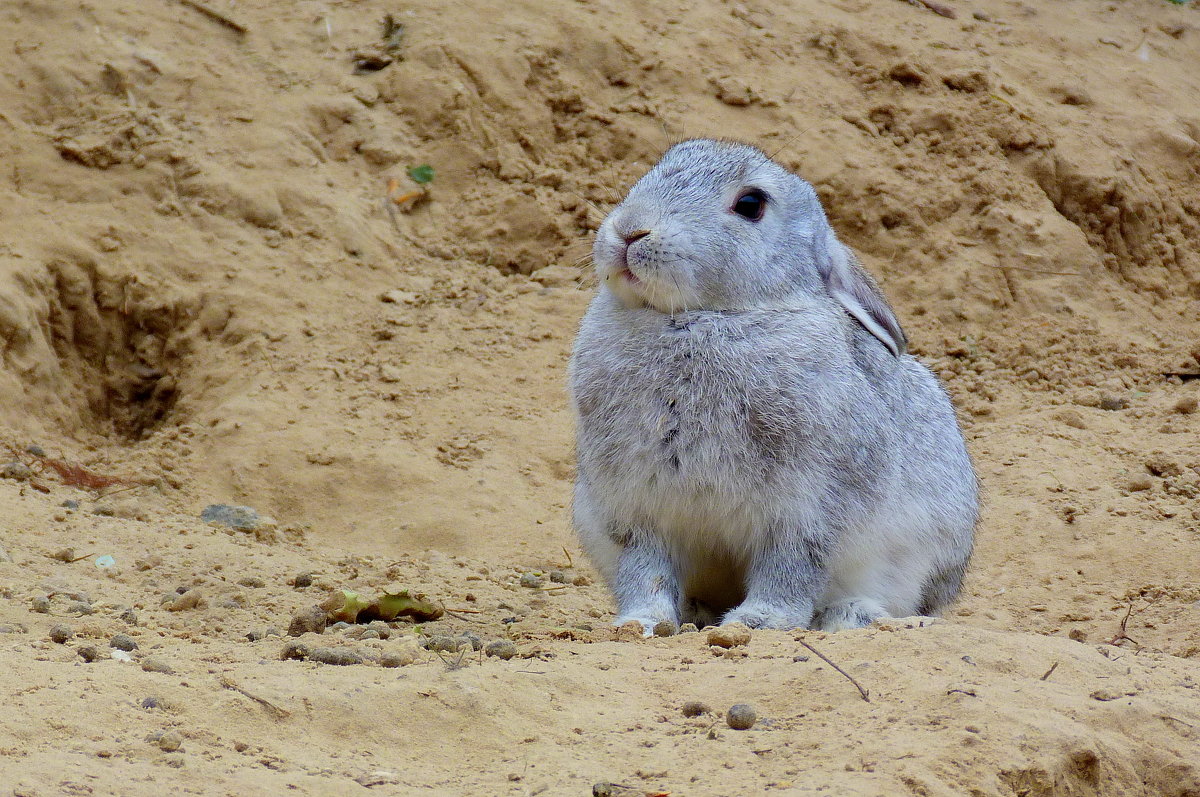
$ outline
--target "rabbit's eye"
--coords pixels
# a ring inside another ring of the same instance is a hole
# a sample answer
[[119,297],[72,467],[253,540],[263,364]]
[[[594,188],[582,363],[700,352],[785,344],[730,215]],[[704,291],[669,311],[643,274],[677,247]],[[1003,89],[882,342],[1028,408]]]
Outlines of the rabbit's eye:
[[736,201],[732,208],[733,212],[749,220],[757,222],[762,219],[767,203],[767,196],[761,191],[754,189],[742,194]]

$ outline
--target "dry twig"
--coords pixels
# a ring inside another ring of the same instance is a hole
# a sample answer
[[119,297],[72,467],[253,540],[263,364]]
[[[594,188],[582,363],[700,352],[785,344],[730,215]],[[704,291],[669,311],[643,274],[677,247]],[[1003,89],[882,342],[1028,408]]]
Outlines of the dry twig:
[[1047,671],[1041,676],[1040,680],[1045,681],[1049,678],[1052,673],[1056,670],[1059,665],[1059,661],[1055,661]]
[[196,0],[178,0],[183,4],[199,12],[220,24],[233,30],[240,34],[244,35],[249,32],[248,28],[218,11]]
[[802,638],[797,641],[812,652],[846,678],[857,688],[864,701],[870,702],[869,691],[865,688],[852,676],[804,639]]
[[268,709],[273,716],[277,719],[282,719],[290,716],[290,712],[262,697],[254,694],[237,684],[226,676],[222,675],[217,677],[221,686],[236,692],[258,703]]

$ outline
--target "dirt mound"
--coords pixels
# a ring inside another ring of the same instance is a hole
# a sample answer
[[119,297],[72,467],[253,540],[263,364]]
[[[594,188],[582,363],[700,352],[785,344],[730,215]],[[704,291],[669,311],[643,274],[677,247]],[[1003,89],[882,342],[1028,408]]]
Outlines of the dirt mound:
[[[1200,580],[1191,563],[1200,530],[1200,247],[1200,137],[1197,4],[956,0],[952,19],[919,4],[854,0],[791,9],[756,1],[659,7],[630,2],[397,7],[303,2],[285,14],[264,1],[146,4],[19,1],[0,12],[0,442],[6,451],[0,494],[0,596],[13,718],[0,723],[0,781],[24,793],[152,791],[148,783],[212,783],[211,791],[341,793],[353,783],[389,791],[552,793],[608,779],[642,793],[727,793],[828,788],[844,793],[1196,794]],[[697,634],[639,643],[609,630],[610,606],[569,532],[572,433],[563,387],[570,342],[589,295],[589,231],[674,138],[725,135],[758,144],[814,183],[838,232],[880,277],[919,353],[955,396],[988,504],[967,589],[946,624],[806,638],[871,689],[871,703],[789,634],[758,634],[746,651],[715,655]],[[344,588],[376,593],[392,583],[431,594],[456,613],[419,628],[394,623],[377,639],[352,626],[300,640],[308,646],[355,647],[365,664],[343,667],[279,659],[290,617]],[[745,734],[677,712],[683,700],[756,703],[761,723]],[[416,641],[463,632],[516,642],[518,659],[430,651]],[[197,518],[212,503],[250,505],[266,519],[250,533],[207,526]],[[125,662],[106,646],[120,632],[139,643]],[[51,625],[67,622],[74,634],[65,644],[48,641]],[[413,659],[395,671],[381,657]]]

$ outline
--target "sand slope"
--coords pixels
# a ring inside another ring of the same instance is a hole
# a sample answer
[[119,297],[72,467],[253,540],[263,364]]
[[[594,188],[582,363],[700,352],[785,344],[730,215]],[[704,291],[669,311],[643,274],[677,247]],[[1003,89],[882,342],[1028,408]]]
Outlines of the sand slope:
[[[0,785],[18,794],[305,793],[584,794],[601,779],[653,794],[750,794],[770,789],[843,794],[1200,794],[1200,81],[1200,10],[1162,1],[954,2],[955,20],[898,0],[814,4],[577,2],[392,6],[379,2],[210,2],[245,34],[179,2],[15,2],[0,12],[0,442],[35,474],[0,481],[0,690]],[[563,368],[592,284],[582,263],[599,216],[675,137],[724,134],[762,145],[815,184],[839,233],[880,277],[918,352],[954,394],[988,500],[966,593],[945,623],[804,637],[869,688],[870,702],[788,633],[757,633],[748,647],[717,656],[698,634],[640,642],[610,630],[611,605],[570,535],[568,505],[573,467]],[[455,613],[418,629],[402,622],[377,641],[335,631],[300,642],[359,650],[366,663],[346,668],[280,659],[284,637],[256,637],[339,588],[375,593],[390,583],[428,593]],[[419,651],[415,638],[465,631],[517,643],[514,660]],[[209,526],[198,517],[208,503],[248,504],[273,519],[254,533]],[[755,703],[761,721],[737,733],[717,717],[683,718],[682,702]],[[122,481],[99,491],[70,485],[27,446]],[[426,196],[401,208],[387,198],[417,189],[406,170],[425,163],[436,170]],[[122,632],[139,643],[128,662],[110,659],[108,640]],[[193,587],[199,605],[173,612],[163,596]],[[566,581],[522,588],[520,574],[554,570]],[[380,24],[387,12],[405,27],[390,50]],[[379,667],[384,654],[417,655],[407,667]],[[65,645],[47,639],[54,623],[72,626]],[[92,644],[102,660],[84,664],[77,649]],[[172,672],[143,671],[148,656]]]

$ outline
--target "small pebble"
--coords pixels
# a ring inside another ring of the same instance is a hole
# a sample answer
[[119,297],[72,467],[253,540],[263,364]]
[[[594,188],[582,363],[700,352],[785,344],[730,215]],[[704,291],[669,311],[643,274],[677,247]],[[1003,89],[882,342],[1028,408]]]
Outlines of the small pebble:
[[91,604],[83,601],[74,601],[68,606],[67,611],[70,613],[81,615],[89,615],[93,614],[95,610]]
[[215,504],[205,507],[201,514],[201,519],[206,522],[213,522],[243,531],[252,531],[260,525],[261,519],[258,513],[250,507],[233,505]]
[[521,575],[519,580],[520,586],[533,589],[534,588],[540,588],[544,583],[541,577],[531,572],[526,572]]
[[161,701],[158,697],[152,696],[148,696],[141,701],[140,706],[144,709],[150,710],[159,708],[161,705]]
[[551,570],[548,575],[551,582],[556,583],[563,584],[570,583],[567,574],[561,570]]
[[36,457],[46,457],[46,452],[39,444],[31,444],[26,448],[26,452]]
[[441,635],[430,637],[425,640],[425,648],[434,652],[441,652],[456,653],[460,647],[470,645],[470,641],[455,637]]
[[463,633],[459,637],[460,640],[464,640],[470,644],[472,651],[478,651],[484,648],[483,640],[477,635],[472,632],[468,631]]
[[286,644],[282,650],[280,658],[283,660],[304,660],[308,658],[310,654],[310,650],[308,646],[302,643],[293,641]]
[[303,589],[312,586],[314,579],[314,574],[305,572],[297,575],[293,580],[293,586],[297,589]]
[[62,502],[61,505],[64,508],[71,510],[78,510],[80,506],[80,501],[73,499],[67,499]]
[[49,613],[51,606],[51,602],[49,597],[44,595],[36,595],[31,600],[31,607],[33,612],[40,613]]
[[1177,401],[1173,408],[1175,412],[1182,414],[1192,414],[1197,412],[1200,407],[1200,400],[1195,396],[1185,396]]
[[75,649],[77,653],[85,662],[94,662],[100,659],[101,657],[100,651],[94,646],[90,645],[85,645]]
[[30,468],[24,464],[19,462],[11,462],[4,464],[0,470],[0,477],[22,481],[27,480],[32,477],[32,472]]
[[1100,409],[1110,411],[1116,411],[1125,409],[1128,405],[1127,399],[1118,396],[1110,395],[1102,395],[1099,401],[1099,405]]
[[348,648],[315,648],[309,652],[309,659],[324,664],[341,666],[363,664],[363,658],[361,654]]
[[246,633],[245,637],[248,641],[255,642],[259,641],[266,636],[264,631],[258,630],[253,630]]
[[180,749],[183,743],[183,738],[177,731],[167,731],[160,736],[157,740],[157,744],[160,749],[166,752],[174,752]]
[[747,730],[753,727],[757,718],[754,708],[748,704],[736,704],[729,709],[726,715],[726,722],[731,729],[738,730]]
[[0,634],[27,633],[27,628],[23,625],[18,623],[12,624],[7,623],[3,624],[0,624]]
[[138,620],[136,612],[131,608],[127,608],[120,614],[119,619],[131,626],[138,626]]
[[50,558],[64,562],[69,563],[75,560],[75,548],[68,547],[50,554]]
[[325,629],[328,617],[327,612],[316,605],[295,613],[289,625],[288,630],[288,636],[299,636],[305,633],[322,633]]
[[199,589],[189,589],[183,593],[178,595],[167,607],[169,611],[180,611],[189,610],[201,607],[204,603],[203,595]]
[[109,643],[110,647],[120,650],[128,652],[139,649],[136,641],[128,635],[123,633],[115,634],[111,639]]
[[343,621],[338,621],[327,627],[326,632],[329,633],[335,633],[344,632],[354,627],[350,623]]
[[670,620],[661,620],[653,626],[653,633],[655,637],[668,637],[676,635],[679,631],[677,624]]
[[388,651],[383,653],[380,657],[379,662],[380,666],[386,668],[394,668],[406,666],[413,661],[403,654],[392,651]]
[[577,575],[572,579],[571,583],[575,586],[587,586],[592,583],[590,578],[586,576],[582,575]]
[[705,703],[698,701],[687,701],[681,707],[681,712],[684,717],[690,718],[712,713],[712,709]]
[[54,643],[63,644],[73,636],[73,631],[70,626],[63,624],[56,624],[49,629],[49,637]]
[[685,623],[680,626],[679,631],[680,634],[689,633],[695,633],[699,630],[695,623]]
[[392,630],[386,622],[376,620],[369,623],[368,627],[378,633],[380,639],[388,639],[391,635]]
[[142,660],[141,665],[141,669],[146,672],[158,673],[163,674],[170,675],[174,673],[173,669],[165,662],[156,658],[150,657]]
[[710,646],[718,646],[724,648],[731,648],[748,644],[752,637],[750,629],[740,623],[732,623],[732,624],[716,627],[708,632],[707,641]]
[[511,659],[518,654],[517,646],[510,640],[494,640],[486,645],[484,649],[487,656],[492,657],[497,657],[504,660]]
[[272,636],[279,637],[283,636],[283,632],[279,628],[275,626],[268,626],[264,631],[264,635],[268,637]]
[[253,576],[240,578],[237,583],[241,586],[249,588],[260,588],[265,586],[265,581],[259,577]]

